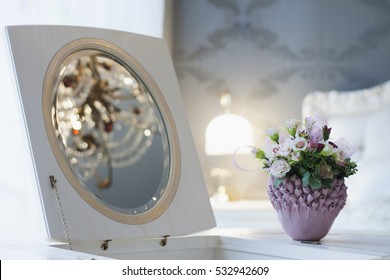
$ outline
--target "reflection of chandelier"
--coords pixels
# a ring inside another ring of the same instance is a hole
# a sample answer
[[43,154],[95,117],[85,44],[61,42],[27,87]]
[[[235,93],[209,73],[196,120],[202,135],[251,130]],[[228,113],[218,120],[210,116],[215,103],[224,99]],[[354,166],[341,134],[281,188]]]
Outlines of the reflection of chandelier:
[[58,88],[56,100],[54,104],[55,120],[58,126],[58,136],[63,143],[73,169],[84,181],[88,180],[93,177],[97,180],[99,189],[110,187],[113,179],[112,168],[128,166],[138,161],[151,145],[155,134],[159,132],[159,125],[154,111],[149,101],[149,95],[147,90],[137,77],[116,62],[106,57],[100,56],[82,56],[65,67],[62,72],[62,79]]

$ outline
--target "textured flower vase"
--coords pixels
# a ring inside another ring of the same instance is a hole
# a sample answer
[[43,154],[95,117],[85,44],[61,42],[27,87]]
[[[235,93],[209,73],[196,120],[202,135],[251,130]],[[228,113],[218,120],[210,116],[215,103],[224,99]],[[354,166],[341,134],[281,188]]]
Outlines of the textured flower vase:
[[325,188],[313,189],[309,186],[302,187],[302,181],[298,176],[294,175],[290,177],[286,177],[278,186],[274,186],[274,178],[271,176],[269,181],[268,192],[270,200],[277,213],[280,221],[284,230],[292,239],[302,241],[318,241],[327,235],[335,219],[345,204],[347,197],[347,188],[344,183],[344,179],[334,179],[331,188]]

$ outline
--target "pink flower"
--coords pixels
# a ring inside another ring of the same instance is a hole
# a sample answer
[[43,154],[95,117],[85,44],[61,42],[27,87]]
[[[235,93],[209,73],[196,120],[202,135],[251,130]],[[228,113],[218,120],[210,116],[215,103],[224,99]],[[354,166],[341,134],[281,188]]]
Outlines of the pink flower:
[[292,149],[295,151],[301,151],[305,150],[308,144],[306,140],[302,137],[297,137],[297,139],[296,137],[292,143]]

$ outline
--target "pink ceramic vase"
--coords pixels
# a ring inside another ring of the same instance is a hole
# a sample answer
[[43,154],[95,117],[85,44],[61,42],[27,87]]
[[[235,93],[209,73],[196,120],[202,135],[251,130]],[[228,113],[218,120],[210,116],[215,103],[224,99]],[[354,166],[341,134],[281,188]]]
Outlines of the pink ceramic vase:
[[294,240],[307,241],[318,241],[327,235],[335,219],[346,203],[347,195],[347,188],[344,183],[344,179],[334,179],[332,183],[332,188],[327,188],[313,189],[309,186],[302,187],[302,181],[298,176],[294,175],[289,178],[286,178],[280,185],[275,187],[273,177],[270,177],[268,189],[268,194],[271,202],[278,214],[279,219],[285,232]]

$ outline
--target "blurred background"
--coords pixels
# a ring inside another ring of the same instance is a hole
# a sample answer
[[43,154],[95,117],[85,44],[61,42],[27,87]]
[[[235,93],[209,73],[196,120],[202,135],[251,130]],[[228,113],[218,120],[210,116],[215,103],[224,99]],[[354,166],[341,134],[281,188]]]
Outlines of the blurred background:
[[[2,36],[0,46],[0,103],[2,107],[0,114],[3,125],[0,142],[2,148],[0,186],[0,216],[2,221],[0,240],[38,238],[44,234],[43,221],[25,134],[9,55],[6,45],[4,26],[18,24],[56,24],[90,26],[133,32],[166,39],[169,45],[198,154],[210,196],[214,195],[223,184],[223,194],[231,200],[266,199],[266,175],[261,171],[245,171],[233,166],[231,150],[219,151],[214,142],[232,142],[235,146],[248,145],[261,146],[264,139],[264,132],[268,127],[282,125],[288,119],[301,117],[301,106],[304,95],[315,90],[351,90],[370,87],[388,80],[390,76],[390,1],[386,0],[213,0],[88,0],[84,1],[68,0],[0,0],[0,23]],[[210,135],[221,135],[222,139],[206,139],[206,131],[216,117],[228,114],[238,116],[242,122],[236,127],[226,125]],[[248,169],[254,169],[253,156],[249,154],[238,154],[236,158],[240,165]],[[248,137],[240,142],[234,142],[233,136],[248,133]],[[249,128],[244,131],[239,130],[249,124]],[[25,175],[18,177],[16,170]],[[25,213],[30,213],[26,223]]]
[[[173,10],[170,25],[173,58],[199,156],[210,193],[214,192],[219,180],[211,175],[210,171],[214,166],[231,170],[231,176],[225,179],[226,189],[231,199],[258,199],[266,197],[265,186],[266,175],[262,172],[244,172],[232,166],[230,157],[225,155],[206,155],[204,133],[208,124],[213,118],[222,113],[219,102],[222,93],[227,90],[231,93],[231,112],[245,117],[253,127],[255,146],[262,146],[265,128],[282,125],[291,118],[301,118],[301,110],[302,100],[307,93],[316,90],[352,90],[369,87],[388,80],[390,76],[390,1],[382,0],[371,1],[367,0],[238,0],[178,0],[172,2],[168,8]],[[241,164],[251,159],[250,155],[238,156]]]

